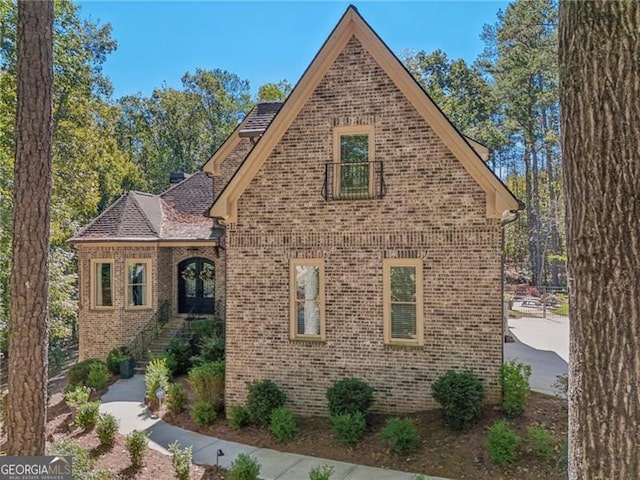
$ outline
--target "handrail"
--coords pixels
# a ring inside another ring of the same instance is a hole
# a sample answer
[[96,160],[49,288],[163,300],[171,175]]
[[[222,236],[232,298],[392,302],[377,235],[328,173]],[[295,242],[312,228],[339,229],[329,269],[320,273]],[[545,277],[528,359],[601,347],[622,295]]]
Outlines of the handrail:
[[135,360],[140,359],[158,336],[161,329],[170,319],[171,305],[169,301],[165,300],[160,305],[150,320],[129,344],[129,349]]
[[333,162],[325,163],[325,173],[322,194],[326,201],[337,200],[355,200],[378,199],[382,198],[386,193],[386,186],[384,181],[383,162],[379,160],[375,161],[359,162]]

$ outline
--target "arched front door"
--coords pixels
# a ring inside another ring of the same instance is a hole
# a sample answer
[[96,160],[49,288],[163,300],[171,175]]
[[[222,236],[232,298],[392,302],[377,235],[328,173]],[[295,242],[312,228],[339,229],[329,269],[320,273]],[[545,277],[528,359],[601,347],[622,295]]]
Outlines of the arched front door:
[[187,313],[210,314],[214,313],[214,279],[215,275],[214,264],[210,261],[203,258],[195,257],[182,261],[178,266],[178,309],[179,313]]

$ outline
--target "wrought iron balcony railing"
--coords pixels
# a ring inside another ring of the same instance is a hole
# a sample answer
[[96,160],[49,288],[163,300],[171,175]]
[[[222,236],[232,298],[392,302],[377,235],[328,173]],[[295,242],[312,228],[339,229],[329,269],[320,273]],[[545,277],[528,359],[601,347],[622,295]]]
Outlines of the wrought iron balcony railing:
[[322,194],[326,201],[334,200],[357,200],[382,198],[386,192],[386,187],[384,182],[383,167],[383,161],[373,161],[369,162],[357,162],[329,163],[325,163],[325,179]]

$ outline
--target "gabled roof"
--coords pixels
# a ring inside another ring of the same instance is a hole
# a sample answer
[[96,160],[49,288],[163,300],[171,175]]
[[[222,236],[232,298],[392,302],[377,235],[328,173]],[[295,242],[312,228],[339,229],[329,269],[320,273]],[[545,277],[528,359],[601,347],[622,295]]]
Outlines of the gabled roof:
[[451,123],[411,75],[400,61],[364,20],[353,6],[349,6],[341,19],[321,48],[257,144],[247,156],[238,170],[215,201],[210,211],[211,216],[221,218],[228,222],[234,222],[237,218],[237,201],[262,166],[335,60],[350,39],[355,36],[382,68],[465,168],[486,193],[486,215],[490,218],[501,218],[504,212],[520,209],[520,203],[516,198],[484,162],[470,143]]

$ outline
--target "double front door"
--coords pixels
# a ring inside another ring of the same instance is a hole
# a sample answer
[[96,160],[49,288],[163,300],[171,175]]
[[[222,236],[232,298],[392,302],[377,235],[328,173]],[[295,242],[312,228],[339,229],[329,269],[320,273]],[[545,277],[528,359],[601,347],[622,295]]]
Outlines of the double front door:
[[214,264],[210,261],[203,258],[196,257],[182,261],[178,266],[178,305],[179,313],[210,314],[214,313],[214,295],[215,275]]

